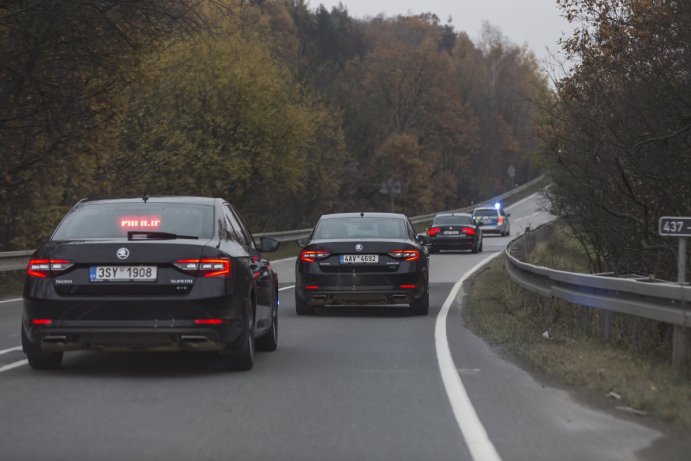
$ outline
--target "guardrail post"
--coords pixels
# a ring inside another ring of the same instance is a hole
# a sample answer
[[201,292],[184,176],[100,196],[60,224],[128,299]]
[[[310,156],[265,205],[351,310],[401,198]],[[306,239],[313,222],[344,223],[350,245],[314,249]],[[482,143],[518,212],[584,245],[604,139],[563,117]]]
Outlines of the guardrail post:
[[689,333],[690,329],[687,327],[675,325],[673,330],[672,353],[672,365],[675,370],[680,371],[684,369],[688,365],[690,342],[691,335]]
[[611,330],[613,318],[613,312],[611,311],[600,310],[600,330],[601,338],[607,342],[610,338],[611,334]]
[[[690,338],[689,329],[687,325],[675,325],[673,330],[672,353],[672,365],[675,370],[680,371],[685,367],[691,354],[689,352],[690,346],[689,342]],[[680,237],[678,243],[678,267],[677,282],[680,284],[686,284],[686,273],[687,241],[687,237]],[[682,300],[681,308],[685,310],[686,304],[685,300]]]

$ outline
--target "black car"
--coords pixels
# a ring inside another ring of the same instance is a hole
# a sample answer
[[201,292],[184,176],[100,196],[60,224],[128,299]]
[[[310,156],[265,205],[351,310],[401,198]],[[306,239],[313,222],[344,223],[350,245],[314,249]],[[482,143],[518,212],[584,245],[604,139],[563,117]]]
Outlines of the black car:
[[409,220],[405,215],[390,213],[343,213],[323,215],[316,224],[309,238],[298,242],[302,249],[296,263],[295,303],[297,315],[313,314],[315,307],[327,305],[362,304],[409,304],[414,314],[427,315],[429,306],[428,273],[428,258]]
[[441,250],[469,250],[473,253],[481,252],[483,244],[482,237],[482,230],[470,214],[464,213],[444,213],[436,216],[427,232],[428,236],[427,242],[430,253],[437,253]]
[[59,368],[65,351],[82,350],[149,351],[216,351],[224,368],[247,370],[253,366],[255,350],[274,350],[277,346],[277,276],[260,252],[276,251],[279,242],[264,236],[258,246],[232,206],[221,198],[187,197],[145,197],[81,201],[68,212],[47,243],[34,253],[29,263],[23,295],[24,303],[21,333],[23,349],[33,369]]

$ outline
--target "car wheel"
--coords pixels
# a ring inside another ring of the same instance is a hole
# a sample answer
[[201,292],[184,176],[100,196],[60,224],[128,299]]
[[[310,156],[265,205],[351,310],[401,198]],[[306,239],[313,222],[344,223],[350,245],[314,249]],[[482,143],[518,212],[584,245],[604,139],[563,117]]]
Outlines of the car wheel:
[[475,254],[479,252],[479,242],[472,247],[471,252],[471,253]]
[[478,252],[482,252],[483,250],[483,240],[481,239],[479,243],[479,245]]
[[296,293],[295,296],[295,306],[297,315],[314,315],[314,306],[310,305],[304,300]]
[[265,335],[261,337],[256,339],[256,351],[275,351],[277,348],[278,324],[278,310],[277,306],[274,306],[271,323],[271,327],[269,331]]
[[413,315],[428,315],[429,307],[429,291],[426,291],[424,295],[419,299],[413,301],[410,305],[411,310]]
[[63,358],[63,352],[42,352],[39,346],[29,340],[22,325],[21,330],[21,338],[23,350],[27,356],[28,363],[31,368],[37,370],[43,370],[56,369],[60,368]]
[[254,316],[252,308],[248,306],[248,312],[246,316],[247,322],[246,329],[240,350],[224,350],[219,353],[220,360],[224,368],[228,370],[247,371],[253,368],[255,347],[254,328]]

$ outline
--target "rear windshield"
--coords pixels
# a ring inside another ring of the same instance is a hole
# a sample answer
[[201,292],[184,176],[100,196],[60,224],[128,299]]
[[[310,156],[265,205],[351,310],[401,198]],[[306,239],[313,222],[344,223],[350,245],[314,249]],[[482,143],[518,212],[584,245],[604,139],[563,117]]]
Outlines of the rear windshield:
[[127,231],[155,231],[195,237],[202,239],[209,239],[213,237],[214,223],[214,208],[210,205],[166,203],[115,203],[111,204],[95,203],[86,204],[72,210],[63,221],[53,235],[52,240],[98,239],[127,238]]
[[354,217],[352,218],[333,218],[321,220],[318,224],[315,231],[314,239],[340,239],[363,238],[380,238],[403,239],[407,238],[405,222],[401,219],[395,218],[382,218]]
[[471,216],[442,216],[434,219],[433,226],[446,225],[469,225],[473,223]]
[[498,214],[497,210],[493,209],[482,209],[478,210],[475,210],[473,214],[475,215],[473,216],[489,216],[496,217]]

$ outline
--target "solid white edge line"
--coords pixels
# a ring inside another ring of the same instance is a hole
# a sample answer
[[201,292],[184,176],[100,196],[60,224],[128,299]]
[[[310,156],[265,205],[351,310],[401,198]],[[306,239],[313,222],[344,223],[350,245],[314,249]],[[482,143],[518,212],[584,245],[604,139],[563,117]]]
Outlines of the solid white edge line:
[[17,346],[15,347],[3,350],[0,350],[0,355],[16,351],[18,351],[22,350],[22,346]]
[[280,288],[279,288],[278,292],[294,288],[295,287],[293,284],[292,286],[288,286]]
[[499,456],[476,412],[465,389],[454,362],[448,342],[446,323],[448,312],[465,280],[482,267],[504,252],[498,252],[476,265],[456,282],[444,303],[437,317],[435,327],[435,343],[439,367],[444,386],[455,417],[472,457],[476,461],[502,461]]
[[0,300],[0,304],[5,303],[20,301],[23,299],[21,298],[14,298],[12,299]]
[[28,364],[28,360],[25,360],[27,359],[16,362],[0,367],[0,373]]

